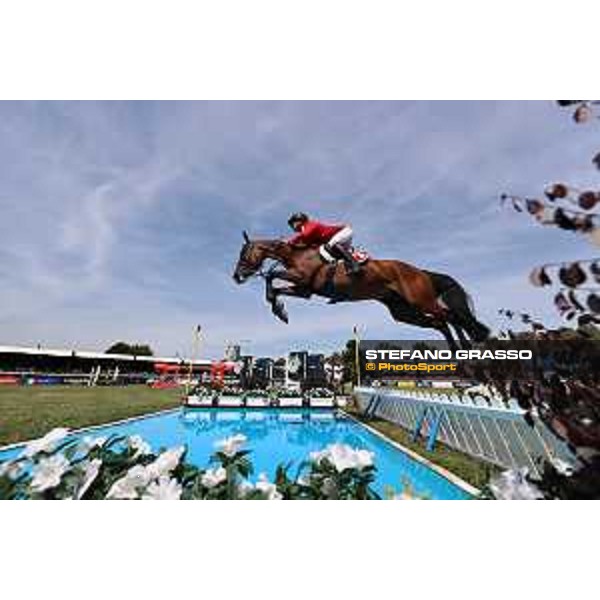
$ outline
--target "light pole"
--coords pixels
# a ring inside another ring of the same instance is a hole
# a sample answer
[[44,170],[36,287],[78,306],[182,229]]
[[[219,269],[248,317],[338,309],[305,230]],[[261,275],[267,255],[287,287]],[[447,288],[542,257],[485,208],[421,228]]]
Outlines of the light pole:
[[189,389],[191,384],[193,373],[193,368],[194,362],[198,353],[200,342],[201,331],[202,331],[201,325],[197,325],[194,329],[193,337],[192,350],[192,355],[190,360],[189,373],[188,380],[186,384],[186,394],[189,394]]
[[356,378],[357,386],[361,385],[360,361],[359,358],[359,345],[360,341],[358,327],[356,324],[353,328],[354,339],[355,343],[355,357],[354,355],[355,364]]

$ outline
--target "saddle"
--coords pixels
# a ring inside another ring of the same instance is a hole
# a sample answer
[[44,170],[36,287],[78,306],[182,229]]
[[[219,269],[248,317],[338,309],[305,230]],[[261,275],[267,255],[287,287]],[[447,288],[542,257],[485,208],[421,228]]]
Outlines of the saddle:
[[[367,251],[361,248],[353,247],[351,249],[351,253],[354,260],[360,265],[364,265],[371,258]],[[343,259],[331,255],[322,245],[319,249],[319,256],[322,261],[327,264],[331,264],[335,265],[339,262],[343,262]]]
[[[322,251],[318,254],[324,263],[328,265],[326,279],[322,289],[322,294],[329,297],[328,303],[332,304],[338,302],[347,300],[349,296],[339,293],[335,285],[335,275],[339,264],[344,265],[344,260],[341,258],[337,258],[331,257],[331,260],[326,260]],[[361,266],[365,264],[370,258],[369,254],[362,249],[352,248],[351,252],[354,259]]]

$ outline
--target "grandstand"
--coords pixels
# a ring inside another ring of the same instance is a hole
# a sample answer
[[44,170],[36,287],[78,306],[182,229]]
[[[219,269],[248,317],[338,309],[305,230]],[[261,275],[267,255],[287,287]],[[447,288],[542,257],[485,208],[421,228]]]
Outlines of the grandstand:
[[70,349],[56,349],[40,347],[0,346],[0,385],[50,385],[54,384],[107,385],[143,383],[154,383],[156,387],[172,387],[190,379],[191,374],[194,381],[214,382],[219,381],[244,387],[284,387],[298,389],[317,387],[326,387],[341,378],[341,371],[334,376],[323,354],[311,354],[306,351],[290,352],[288,356],[280,358],[233,355],[226,348],[225,359],[220,361],[202,360],[193,360],[190,374],[190,360],[178,357],[162,357],[103,353]]
[[[190,368],[190,360],[170,357],[139,356],[119,354],[110,354],[70,349],[54,349],[38,347],[0,346],[0,384],[116,384],[145,383],[156,377],[158,365],[168,365]],[[211,360],[192,360],[193,373],[210,372]]]

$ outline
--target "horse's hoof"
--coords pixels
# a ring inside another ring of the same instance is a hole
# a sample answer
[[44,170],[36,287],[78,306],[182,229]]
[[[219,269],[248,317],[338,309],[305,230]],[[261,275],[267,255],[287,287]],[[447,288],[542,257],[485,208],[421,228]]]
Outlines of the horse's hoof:
[[273,314],[280,320],[287,324],[289,323],[289,320],[287,312],[282,304],[278,303],[273,305]]

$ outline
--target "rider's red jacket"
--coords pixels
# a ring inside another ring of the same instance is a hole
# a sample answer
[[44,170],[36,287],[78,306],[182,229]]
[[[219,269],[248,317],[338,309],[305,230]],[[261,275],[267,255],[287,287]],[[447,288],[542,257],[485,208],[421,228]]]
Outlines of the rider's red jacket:
[[310,220],[303,224],[301,231],[289,239],[288,242],[293,245],[298,244],[302,244],[310,246],[315,246],[327,243],[334,235],[344,228],[344,225],[330,225]]

